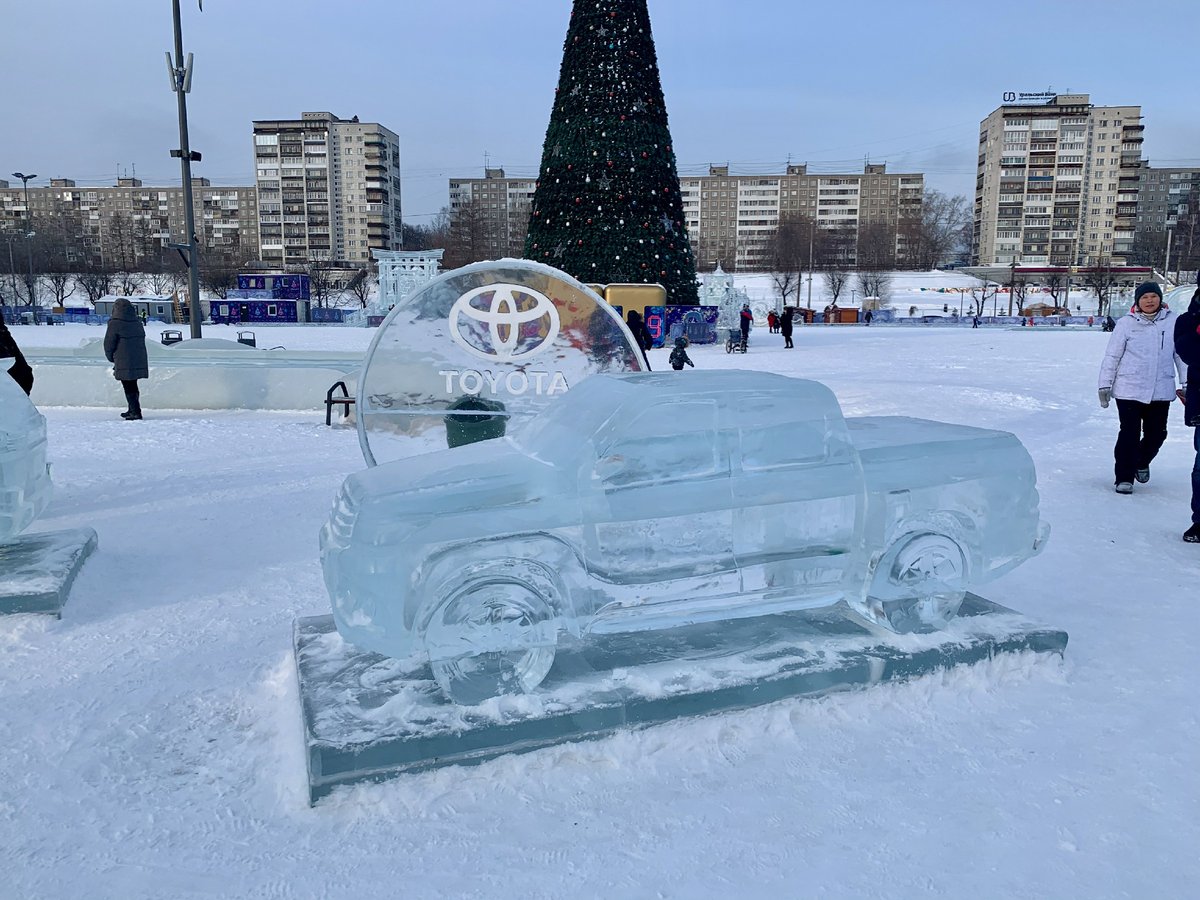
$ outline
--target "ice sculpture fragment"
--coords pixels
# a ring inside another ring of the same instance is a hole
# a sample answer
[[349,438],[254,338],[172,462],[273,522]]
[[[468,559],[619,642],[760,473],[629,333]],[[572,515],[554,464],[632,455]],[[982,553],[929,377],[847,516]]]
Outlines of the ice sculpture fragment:
[[499,693],[534,690],[551,670],[560,641],[839,606],[868,626],[899,632],[937,631],[956,615],[966,591],[988,582],[1042,550],[1049,531],[1039,516],[1034,464],[1018,438],[1004,432],[901,417],[844,418],[833,392],[816,382],[757,372],[703,371],[684,379],[663,374],[591,375],[505,437],[378,466],[347,478],[321,536],[322,560],[337,630],[357,647],[395,657],[427,652],[441,690],[459,703],[475,703]]
[[0,360],[0,541],[7,541],[28,527],[48,502],[52,489],[46,462],[46,422],[27,396],[6,372],[11,360]]

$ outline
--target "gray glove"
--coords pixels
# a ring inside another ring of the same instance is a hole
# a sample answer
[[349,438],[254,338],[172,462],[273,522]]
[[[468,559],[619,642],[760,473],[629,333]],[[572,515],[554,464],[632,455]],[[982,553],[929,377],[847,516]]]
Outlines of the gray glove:
[[1099,400],[1102,408],[1108,408],[1112,394],[1111,388],[1100,388],[1098,391]]

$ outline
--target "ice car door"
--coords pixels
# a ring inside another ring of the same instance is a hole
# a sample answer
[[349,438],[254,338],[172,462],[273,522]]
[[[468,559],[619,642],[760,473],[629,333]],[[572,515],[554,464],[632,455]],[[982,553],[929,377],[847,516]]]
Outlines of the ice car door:
[[597,443],[595,463],[582,474],[585,555],[593,587],[604,593],[595,606],[604,608],[594,630],[665,626],[660,617],[689,617],[685,607],[736,594],[741,587],[733,556],[733,518],[729,476],[729,447],[718,442],[716,403],[705,401],[681,401],[650,406],[619,423]]
[[733,473],[734,495],[738,503],[734,516],[735,552],[748,602],[756,597],[764,602],[783,601],[785,606],[819,606],[839,600],[845,580],[859,563],[859,521],[863,513],[864,486],[860,463],[841,422],[832,423],[823,418],[781,420],[777,402],[756,415],[755,405],[767,406],[768,400],[748,400],[744,406]]

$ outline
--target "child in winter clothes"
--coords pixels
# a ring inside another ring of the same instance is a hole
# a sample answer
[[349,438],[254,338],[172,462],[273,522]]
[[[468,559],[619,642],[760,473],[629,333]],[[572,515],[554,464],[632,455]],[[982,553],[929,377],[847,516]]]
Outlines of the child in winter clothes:
[[1111,398],[1117,399],[1120,427],[1114,451],[1115,491],[1122,494],[1132,494],[1134,480],[1145,484],[1150,478],[1149,466],[1167,437],[1167,419],[1171,402],[1176,396],[1176,371],[1181,384],[1186,381],[1183,364],[1175,349],[1174,335],[1175,315],[1162,301],[1162,289],[1157,283],[1147,282],[1138,286],[1130,313],[1118,321],[1111,335],[1099,375],[1098,392],[1101,406],[1107,408]]
[[686,352],[687,340],[683,337],[676,338],[674,348],[670,354],[669,361],[673,369],[677,371],[682,370],[685,364],[694,367],[694,364]]

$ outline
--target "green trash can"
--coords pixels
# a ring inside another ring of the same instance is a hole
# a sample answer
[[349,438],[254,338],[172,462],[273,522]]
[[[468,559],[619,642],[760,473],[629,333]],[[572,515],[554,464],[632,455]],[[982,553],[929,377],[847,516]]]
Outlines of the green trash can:
[[497,400],[489,400],[476,395],[464,395],[451,403],[447,409],[461,412],[463,414],[451,414],[446,417],[447,444],[451,448],[479,441],[487,440],[504,436],[506,431],[507,417],[503,414],[505,409],[504,404]]

